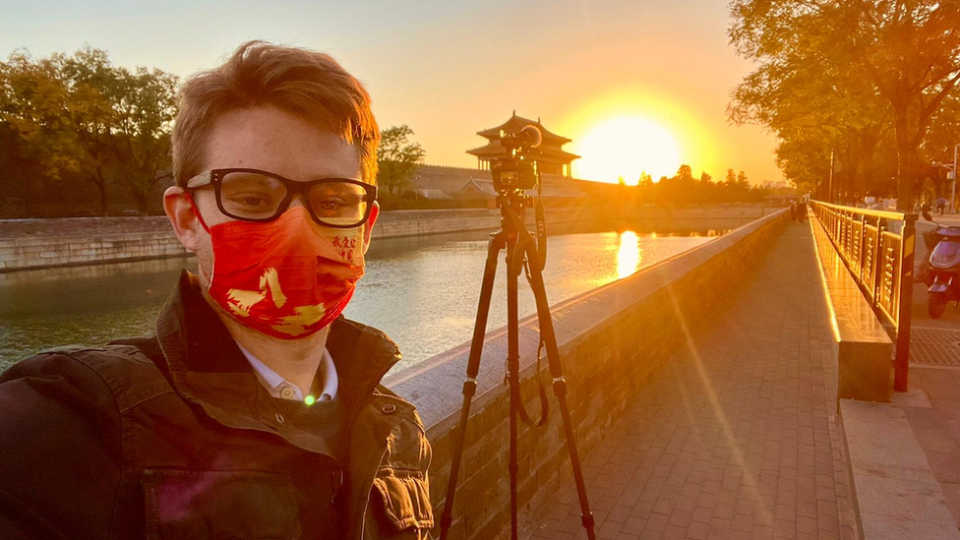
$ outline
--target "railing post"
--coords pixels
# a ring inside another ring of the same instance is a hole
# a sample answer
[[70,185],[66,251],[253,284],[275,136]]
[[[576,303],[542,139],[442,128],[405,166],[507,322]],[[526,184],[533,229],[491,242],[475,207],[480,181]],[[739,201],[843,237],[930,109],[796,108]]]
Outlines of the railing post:
[[909,356],[913,289],[913,275],[916,231],[915,224],[918,215],[912,214],[905,214],[901,240],[901,266],[899,276],[898,311],[894,385],[894,390],[898,392],[906,392],[908,388]]
[[886,229],[884,225],[886,220],[878,219],[877,227],[878,227],[877,239],[875,245],[874,258],[875,256],[874,271],[872,272],[871,285],[873,292],[873,306],[877,308],[880,304],[881,285],[883,268],[882,263],[884,255],[883,248],[883,234]]
[[860,224],[859,246],[857,252],[858,257],[857,272],[860,277],[859,281],[862,283],[864,251],[864,246],[865,242],[867,221],[866,215],[861,215]]

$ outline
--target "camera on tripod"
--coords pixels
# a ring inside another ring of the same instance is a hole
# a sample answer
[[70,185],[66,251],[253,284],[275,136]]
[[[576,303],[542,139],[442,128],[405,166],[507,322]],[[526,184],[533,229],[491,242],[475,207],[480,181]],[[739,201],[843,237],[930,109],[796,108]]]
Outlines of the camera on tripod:
[[[555,396],[560,412],[581,511],[581,521],[589,540],[596,540],[595,521],[590,509],[567,398],[567,388],[542,273],[546,259],[546,229],[539,170],[537,162],[542,135],[536,127],[528,125],[517,134],[505,135],[501,132],[499,142],[507,151],[507,155],[490,159],[490,168],[501,214],[501,228],[491,235],[482,281],[478,308],[462,391],[463,399],[458,427],[454,436],[454,447],[441,526],[440,540],[447,540],[453,521],[453,506],[472,400],[478,389],[477,378],[481,361],[492,294],[500,254],[505,253],[507,288],[507,351],[505,380],[510,386],[509,456],[511,539],[518,540],[518,515],[519,459],[518,419],[534,427],[546,427],[548,418],[548,401],[540,374],[541,351],[545,349]],[[524,274],[536,300],[540,337],[540,344],[537,351],[537,377],[540,392],[541,416],[535,422],[525,410],[520,392],[518,278]],[[536,238],[526,228],[525,211],[533,202],[534,197],[526,192],[537,188],[536,207]]]
[[494,158],[490,160],[490,168],[493,179],[494,187],[497,192],[502,193],[533,189],[537,187],[539,180],[539,173],[536,158],[539,154],[538,147],[542,140],[542,135],[538,128],[528,125],[518,133],[500,136],[500,144],[509,151],[507,156]]

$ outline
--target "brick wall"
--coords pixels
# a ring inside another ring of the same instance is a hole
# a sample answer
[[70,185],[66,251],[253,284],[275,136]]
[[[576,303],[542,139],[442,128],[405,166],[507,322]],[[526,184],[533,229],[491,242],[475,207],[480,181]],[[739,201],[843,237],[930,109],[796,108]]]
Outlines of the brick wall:
[[[47,267],[93,264],[181,256],[190,256],[175,238],[165,217],[144,217],[140,218],[85,218],[0,220],[0,272]],[[619,220],[628,220],[633,225],[648,230],[682,230],[731,229],[757,218],[773,209],[755,205],[724,205],[677,209],[645,208],[636,216],[621,216],[591,207],[548,208],[546,214],[548,225],[595,224],[606,221],[611,227]],[[391,238],[467,231],[494,230],[499,226],[500,212],[495,209],[456,209],[452,210],[416,210],[384,212],[374,231],[374,238]],[[528,212],[528,223],[533,226],[533,212]]]
[[16,239],[0,239],[0,272],[25,269],[109,262],[129,261],[162,258],[189,255],[174,236],[167,232],[139,232],[141,233],[107,234],[94,236],[66,237],[27,237]]
[[[190,256],[173,234],[165,217],[143,218],[95,218],[8,220],[0,221],[0,272],[37,268],[91,264],[182,256]],[[498,210],[469,209],[465,210],[434,210],[385,212],[374,230],[374,238],[387,238],[482,230],[495,230],[499,225],[500,214]],[[548,213],[548,222],[552,224],[570,224],[597,219],[593,213],[584,213],[577,210],[559,209]],[[529,223],[533,224],[531,212]]]
[[[648,269],[555,306],[552,310],[565,374],[569,387],[568,399],[580,454],[585,456],[600,442],[632,396],[643,391],[645,382],[665,364],[672,350],[684,346],[683,332],[695,330],[696,321],[709,319],[710,307],[723,299],[786,223],[785,212],[779,212]],[[489,539],[509,537],[508,428],[509,410],[508,391],[502,384],[507,335],[492,331],[484,349],[460,476],[451,539]],[[439,527],[452,454],[452,437],[462,401],[461,391],[469,349],[468,343],[387,378],[387,385],[416,404],[425,421],[435,454],[431,470],[431,491]],[[549,425],[535,429],[522,425],[519,431],[519,501],[522,528],[530,528],[528,518],[539,512],[537,492],[556,489],[557,483],[573,483],[559,413],[546,366],[539,376],[548,389],[551,411]],[[520,321],[521,385],[527,411],[539,412],[535,362],[538,337],[534,318]],[[495,294],[504,294],[505,289],[497,288]]]

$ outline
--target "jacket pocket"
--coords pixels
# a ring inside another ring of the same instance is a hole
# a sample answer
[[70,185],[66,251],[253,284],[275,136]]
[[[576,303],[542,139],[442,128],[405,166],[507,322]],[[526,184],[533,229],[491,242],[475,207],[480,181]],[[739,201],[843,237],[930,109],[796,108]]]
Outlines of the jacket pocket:
[[301,531],[295,495],[290,479],[283,475],[255,472],[160,470],[144,470],[142,478],[145,508],[145,535],[147,539],[230,539],[295,540],[300,538]]
[[380,496],[375,498],[381,503],[383,514],[389,526],[396,531],[408,529],[431,529],[434,525],[434,518],[429,495],[429,484],[425,474],[419,471],[384,468],[380,470],[374,481],[374,489]]

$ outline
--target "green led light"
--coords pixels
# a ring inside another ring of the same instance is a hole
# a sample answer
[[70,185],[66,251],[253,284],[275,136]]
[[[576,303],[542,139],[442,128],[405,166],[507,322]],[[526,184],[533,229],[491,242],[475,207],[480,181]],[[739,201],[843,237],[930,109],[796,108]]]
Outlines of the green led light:
[[307,395],[305,399],[305,405],[310,406],[314,404],[316,400],[314,396],[310,395]]

